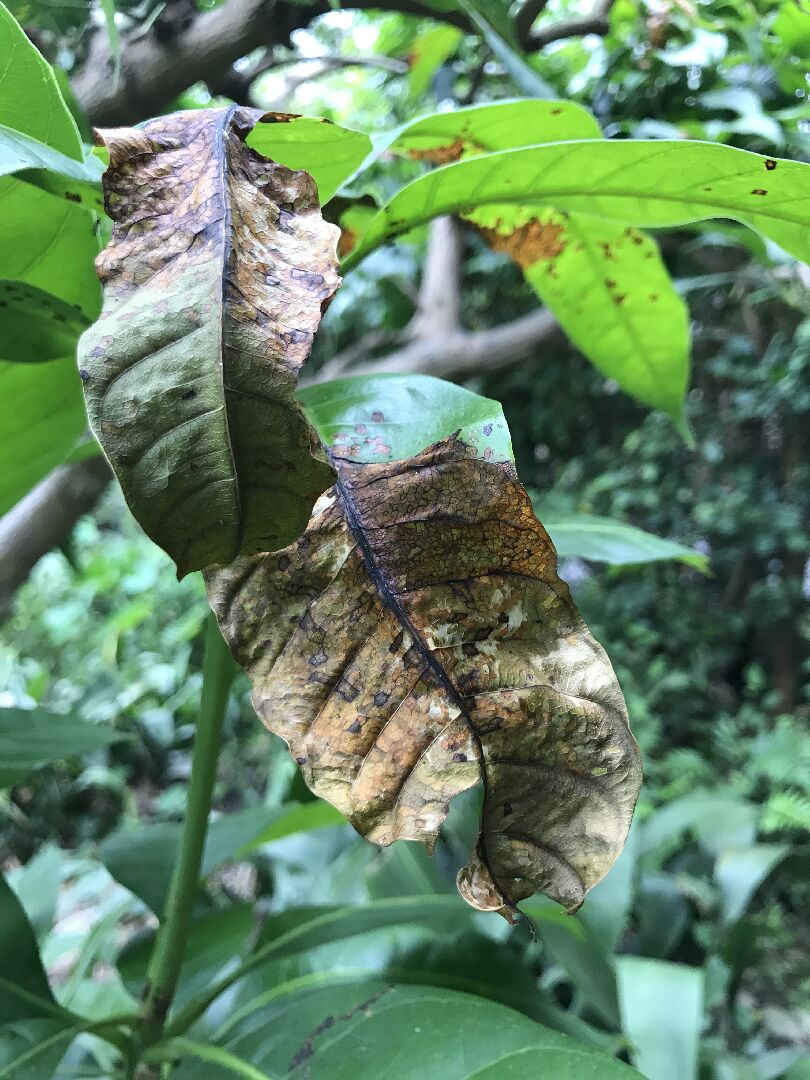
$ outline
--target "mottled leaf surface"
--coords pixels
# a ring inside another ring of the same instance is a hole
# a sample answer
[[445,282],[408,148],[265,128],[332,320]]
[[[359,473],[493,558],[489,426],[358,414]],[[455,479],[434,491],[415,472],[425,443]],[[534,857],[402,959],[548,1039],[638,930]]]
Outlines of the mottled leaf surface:
[[315,500],[334,476],[294,398],[298,372],[307,358],[324,308],[336,287],[336,229],[322,220],[314,183],[308,175],[266,160],[243,142],[263,114],[236,107],[173,114],[136,129],[117,129],[102,134],[111,158],[103,180],[108,211],[114,222],[113,239],[96,264],[106,292],[101,318],[82,338],[79,362],[92,427],[117,474],[131,509],[148,534],[175,559],[180,575],[213,563],[227,563],[238,555],[281,548],[302,533]]
[[333,803],[366,838],[383,845],[401,838],[422,841],[431,849],[453,796],[483,780],[485,795],[479,843],[457,884],[472,906],[512,916],[517,901],[542,890],[573,911],[618,855],[627,832],[640,780],[638,751],[630,733],[623,698],[607,657],[588,632],[557,572],[555,551],[510,463],[486,460],[477,449],[452,436],[405,460],[368,465],[336,457],[339,481],[319,502],[305,535],[283,552],[248,558],[207,574],[209,594],[227,641],[253,680],[255,707],[268,727],[286,739],[312,791]]
[[512,461],[513,455],[510,435],[501,404],[444,380],[425,375],[388,374],[349,377],[317,384],[301,390],[299,399],[306,414],[325,444],[340,457],[367,463],[402,459],[418,454],[429,444],[438,441],[453,430],[485,460]]

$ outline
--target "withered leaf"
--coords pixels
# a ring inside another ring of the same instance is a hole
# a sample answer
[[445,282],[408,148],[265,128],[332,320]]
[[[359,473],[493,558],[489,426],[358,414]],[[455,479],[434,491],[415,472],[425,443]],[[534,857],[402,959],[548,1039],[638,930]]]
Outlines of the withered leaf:
[[81,340],[79,362],[91,424],[120,481],[130,507],[147,533],[176,560],[179,574],[255,552],[278,549],[301,535],[316,499],[335,477],[294,397],[299,370],[308,357],[323,310],[338,284],[336,253],[338,230],[321,218],[315,186],[310,177],[270,161],[245,145],[244,139],[264,114],[237,106],[172,114],[135,129],[116,129],[98,133],[111,154],[104,180],[106,207],[114,223],[112,241],[96,262],[105,293],[102,316]]
[[283,552],[246,558],[206,574],[210,600],[234,654],[252,677],[255,707],[267,726],[287,741],[312,791],[333,803],[371,841],[386,845],[400,838],[422,841],[432,849],[452,797],[483,779],[484,799],[480,838],[468,866],[459,872],[458,889],[472,906],[513,917],[516,902],[541,890],[573,911],[611,865],[624,844],[640,782],[639,757],[618,683],[605,653],[589,633],[557,573],[555,551],[510,463],[487,461],[455,436],[405,460],[370,465],[337,459],[338,483],[319,500],[306,533]]

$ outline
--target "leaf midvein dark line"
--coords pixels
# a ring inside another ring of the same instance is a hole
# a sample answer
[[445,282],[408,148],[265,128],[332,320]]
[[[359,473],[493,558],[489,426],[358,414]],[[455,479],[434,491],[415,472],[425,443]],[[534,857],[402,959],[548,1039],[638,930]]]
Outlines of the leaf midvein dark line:
[[[374,586],[383,603],[399,621],[412,637],[414,645],[428,668],[434,675],[466,723],[478,750],[480,775],[486,801],[488,790],[484,751],[479,732],[461,695],[413,622],[379,566],[349,492],[339,472],[336,467],[337,477],[335,489],[341,502],[349,529],[355,539]],[[506,893],[496,878],[486,850],[486,842],[482,834],[480,845],[482,860],[493,881],[498,885],[506,905],[514,911],[519,913],[516,903]]]

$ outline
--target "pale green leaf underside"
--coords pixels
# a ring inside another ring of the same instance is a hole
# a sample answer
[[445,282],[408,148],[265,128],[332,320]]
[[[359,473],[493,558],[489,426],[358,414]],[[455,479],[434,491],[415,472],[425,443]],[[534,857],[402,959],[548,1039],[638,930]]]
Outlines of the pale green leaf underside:
[[52,68],[42,56],[4,5],[0,3],[0,120],[0,124],[24,133],[64,154],[81,160],[81,143],[77,127],[63,99]]
[[458,149],[474,148],[489,152],[564,140],[595,139],[601,136],[600,126],[591,114],[575,103],[555,100],[541,100],[531,98],[476,105],[422,117],[378,138],[375,142],[378,150],[387,149],[400,154],[421,153],[451,146],[458,139],[465,145]]
[[300,392],[299,399],[309,420],[326,446],[338,457],[360,462],[379,462],[405,459],[416,455],[430,445],[458,431],[465,442],[476,447],[480,456],[496,461],[512,461],[513,456],[509,431],[500,404],[440,379],[425,375],[384,374],[350,377],[308,387]]
[[634,526],[595,515],[543,511],[541,498],[537,509],[560,557],[574,557],[617,565],[628,565],[675,559],[705,572],[708,567],[708,558],[687,546],[646,532]]
[[57,197],[96,211],[103,211],[103,200],[100,186],[103,169],[101,162],[91,154],[83,161],[77,161],[53,148],[11,128],[0,125],[0,176],[17,175],[19,179],[26,181]]
[[80,385],[73,356],[34,364],[23,364],[0,361],[0,514],[4,513],[22,498],[35,484],[66,459],[84,431],[87,421]]
[[345,269],[355,265],[370,251],[435,216],[447,213],[466,213],[488,204],[548,204],[562,210],[577,211],[622,224],[655,227],[678,225],[713,217],[731,217],[765,234],[798,258],[810,258],[810,166],[799,162],[772,159],[724,145],[681,141],[622,141],[586,140],[521,148],[478,156],[444,166],[414,181],[397,193],[375,217],[359,247],[344,261]]
[[79,309],[32,285],[21,282],[0,279],[0,359],[17,362],[42,362],[73,354],[78,336],[88,324],[88,320]]

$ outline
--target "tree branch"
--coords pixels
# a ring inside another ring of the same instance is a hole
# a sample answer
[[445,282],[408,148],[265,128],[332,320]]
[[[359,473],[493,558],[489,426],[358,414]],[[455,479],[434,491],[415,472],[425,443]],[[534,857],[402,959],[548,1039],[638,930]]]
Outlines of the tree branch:
[[526,50],[532,52],[539,51],[555,41],[592,34],[603,36],[609,32],[609,13],[616,0],[600,0],[589,14],[560,20],[543,29],[532,32],[523,43]]
[[59,467],[41,482],[0,519],[0,614],[5,611],[13,594],[39,559],[51,550],[67,542],[78,519],[92,508],[112,477],[105,458],[97,457],[72,465]]
[[[123,41],[120,78],[116,87],[112,79],[113,61],[106,33],[97,30],[91,41],[87,59],[73,81],[74,94],[91,122],[100,126],[129,124],[160,113],[171,100],[190,85],[200,80],[221,81],[235,61],[256,49],[288,43],[293,31],[307,26],[315,18],[332,10],[328,0],[314,0],[310,3],[297,3],[292,0],[228,0],[223,4],[200,14],[174,38],[161,40],[151,28],[146,34],[132,34]],[[469,30],[470,25],[466,17],[454,11],[443,12],[417,0],[352,0],[344,6],[358,9],[383,8],[409,14],[432,17]]]

